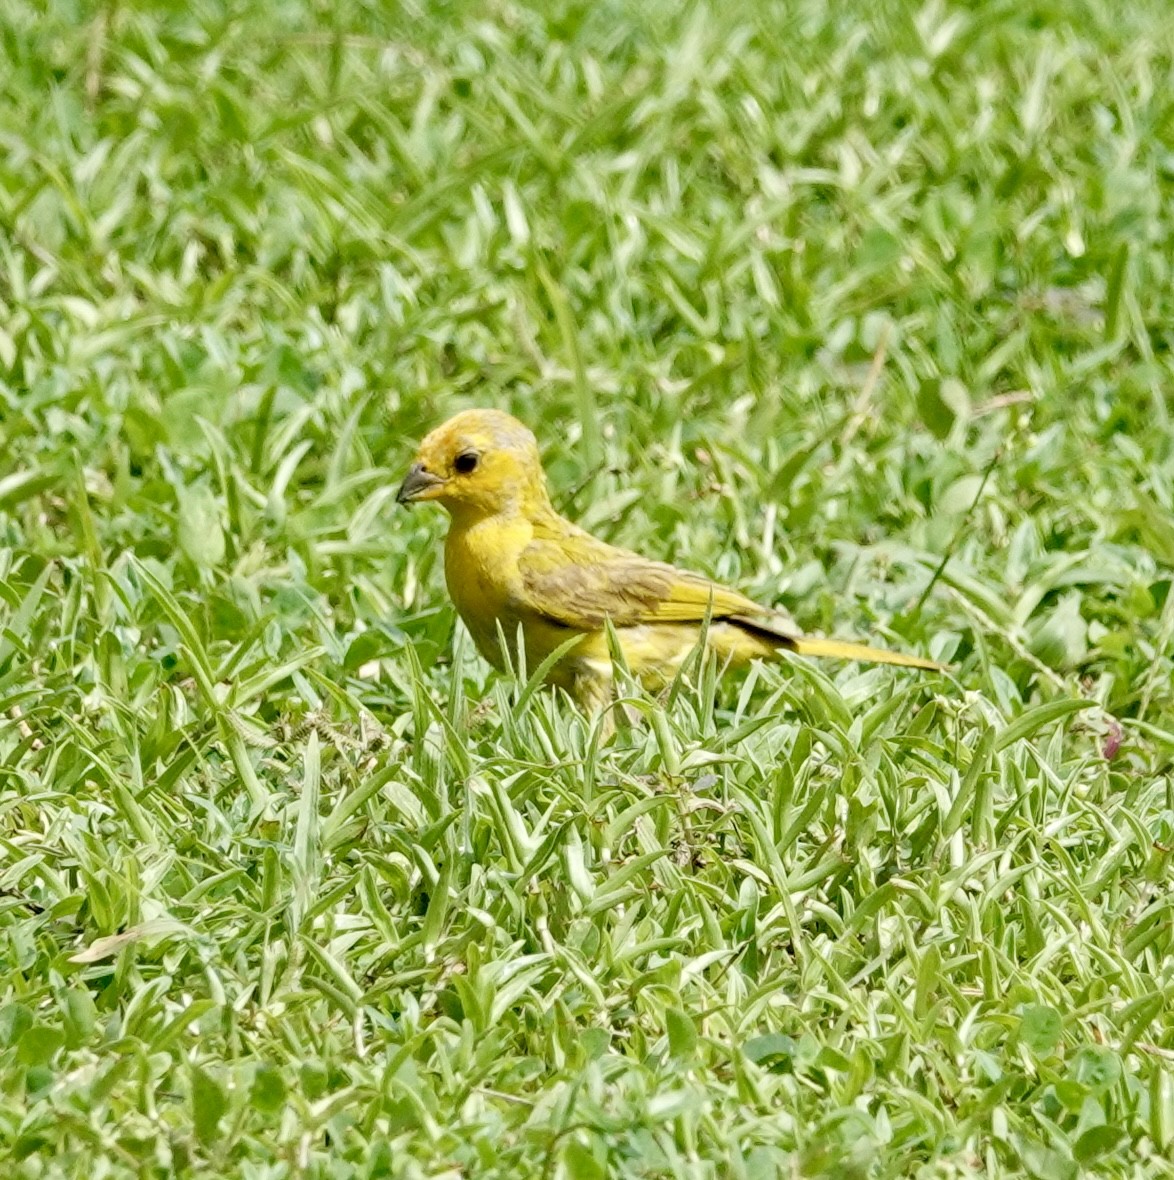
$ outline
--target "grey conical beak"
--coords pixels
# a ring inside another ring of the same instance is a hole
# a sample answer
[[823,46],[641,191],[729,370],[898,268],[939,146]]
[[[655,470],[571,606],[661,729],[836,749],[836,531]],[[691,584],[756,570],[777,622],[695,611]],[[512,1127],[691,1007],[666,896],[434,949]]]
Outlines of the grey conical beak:
[[427,471],[421,463],[416,463],[409,470],[398,491],[396,498],[398,503],[407,504],[421,497],[426,491],[443,483],[442,478]]

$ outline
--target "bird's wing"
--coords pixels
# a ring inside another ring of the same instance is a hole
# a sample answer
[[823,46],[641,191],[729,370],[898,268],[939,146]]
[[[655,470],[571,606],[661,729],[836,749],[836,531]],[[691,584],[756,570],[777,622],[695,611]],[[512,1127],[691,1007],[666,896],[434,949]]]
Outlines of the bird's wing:
[[608,545],[576,528],[553,535],[536,535],[519,557],[523,606],[564,626],[586,631],[598,630],[608,617],[616,628],[660,622],[701,622],[708,613],[713,620],[737,616],[775,616],[772,612],[740,594],[704,578]]

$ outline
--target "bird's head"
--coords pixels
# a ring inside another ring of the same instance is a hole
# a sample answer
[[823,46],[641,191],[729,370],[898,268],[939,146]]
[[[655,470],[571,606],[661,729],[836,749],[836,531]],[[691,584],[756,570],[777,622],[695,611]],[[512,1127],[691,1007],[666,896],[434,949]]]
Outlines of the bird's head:
[[433,500],[440,502],[453,515],[474,519],[534,509],[549,504],[535,435],[519,421],[502,411],[477,409],[461,412],[430,433],[421,444],[396,497],[399,503]]

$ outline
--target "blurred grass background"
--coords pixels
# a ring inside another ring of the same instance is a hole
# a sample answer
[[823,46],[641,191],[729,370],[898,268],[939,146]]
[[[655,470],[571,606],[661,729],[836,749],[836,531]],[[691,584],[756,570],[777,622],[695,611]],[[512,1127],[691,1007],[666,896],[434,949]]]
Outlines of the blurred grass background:
[[[894,1176],[1174,1174],[1173,842],[1174,457],[1168,413],[1174,319],[1174,22],[1163,2],[581,4],[13,3],[0,12],[0,1148],[16,1177]],[[705,668],[635,732],[600,750],[589,724],[563,705],[494,680],[462,644],[441,584],[438,514],[396,510],[393,494],[419,435],[467,404],[509,408],[540,435],[559,507],[605,537],[736,582],[814,630],[887,639],[955,662],[957,682],[838,665],[765,671],[719,687]]]

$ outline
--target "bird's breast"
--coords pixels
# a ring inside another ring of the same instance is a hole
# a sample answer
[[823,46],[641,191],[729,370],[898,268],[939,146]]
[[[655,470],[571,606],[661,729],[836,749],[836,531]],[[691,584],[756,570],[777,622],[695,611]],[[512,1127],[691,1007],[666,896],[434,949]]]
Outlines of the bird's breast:
[[481,654],[500,670],[503,665],[498,639],[498,624],[512,641],[520,620],[516,607],[520,582],[518,559],[532,532],[525,521],[515,523],[486,520],[464,527],[455,521],[445,542],[445,578],[451,598]]

